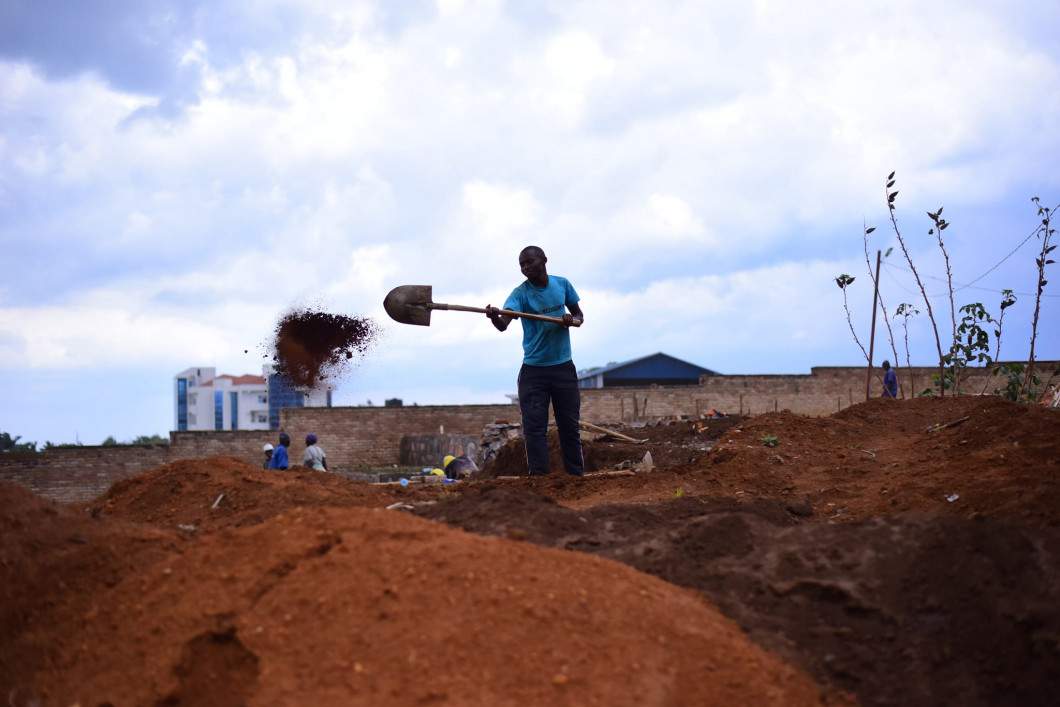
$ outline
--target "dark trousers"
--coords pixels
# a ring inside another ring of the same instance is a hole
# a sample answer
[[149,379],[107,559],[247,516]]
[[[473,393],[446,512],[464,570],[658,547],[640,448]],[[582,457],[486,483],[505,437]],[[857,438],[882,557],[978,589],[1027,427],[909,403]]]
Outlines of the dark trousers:
[[529,473],[535,476],[549,473],[549,453],[547,435],[548,409],[551,402],[558,430],[565,469],[568,474],[582,476],[584,470],[579,426],[580,406],[580,397],[575,366],[571,361],[553,366],[537,366],[523,365],[518,376],[518,390]]

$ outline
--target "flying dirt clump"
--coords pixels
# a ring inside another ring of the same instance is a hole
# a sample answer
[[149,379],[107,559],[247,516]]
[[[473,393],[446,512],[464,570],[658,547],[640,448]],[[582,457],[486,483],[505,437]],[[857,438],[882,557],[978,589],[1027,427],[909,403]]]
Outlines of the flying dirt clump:
[[379,330],[375,322],[369,318],[355,317],[308,309],[300,309],[288,313],[276,324],[273,357],[277,373],[286,377],[296,386],[311,388],[323,380],[341,372],[343,366],[355,356],[363,356],[375,340]]

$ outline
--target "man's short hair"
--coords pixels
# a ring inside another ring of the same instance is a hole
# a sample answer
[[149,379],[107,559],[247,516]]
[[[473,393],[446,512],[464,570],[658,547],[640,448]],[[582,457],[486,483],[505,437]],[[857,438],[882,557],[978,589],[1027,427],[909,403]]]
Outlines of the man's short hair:
[[520,250],[520,256],[524,254],[531,254],[536,255],[542,258],[547,258],[542,248],[538,246],[534,245],[530,245]]

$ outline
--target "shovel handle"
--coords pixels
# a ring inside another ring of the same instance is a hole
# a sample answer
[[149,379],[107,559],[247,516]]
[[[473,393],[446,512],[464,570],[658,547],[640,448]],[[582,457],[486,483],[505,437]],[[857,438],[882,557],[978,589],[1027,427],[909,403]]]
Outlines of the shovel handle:
[[[563,318],[537,314],[520,312],[512,310],[493,308],[497,313],[514,318],[522,318],[548,322],[558,324],[564,324]],[[429,308],[433,309],[482,313],[486,313],[486,309],[484,308],[453,304],[437,303],[430,303]],[[572,326],[577,327],[581,325],[580,321],[576,319]]]

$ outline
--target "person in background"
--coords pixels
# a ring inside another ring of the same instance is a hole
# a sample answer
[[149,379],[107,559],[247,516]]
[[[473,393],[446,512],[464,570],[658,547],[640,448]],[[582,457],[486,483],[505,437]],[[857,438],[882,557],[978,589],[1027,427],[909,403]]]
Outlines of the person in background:
[[451,455],[447,455],[443,461],[444,474],[447,478],[455,480],[469,477],[479,470],[473,460],[466,455],[455,456]]
[[273,453],[274,447],[270,443],[266,443],[263,447],[264,458],[263,469],[269,469],[271,460]]
[[898,395],[898,385],[896,373],[890,366],[889,361],[885,360],[881,363],[884,371],[883,384],[883,392],[882,397],[887,398],[896,399]]
[[317,471],[327,471],[326,455],[324,451],[317,443],[317,436],[311,432],[305,439],[306,447],[302,461],[304,466]]
[[275,470],[287,470],[289,465],[288,448],[290,445],[290,438],[285,432],[281,432],[279,436],[279,444],[274,450],[271,458],[269,468]]

